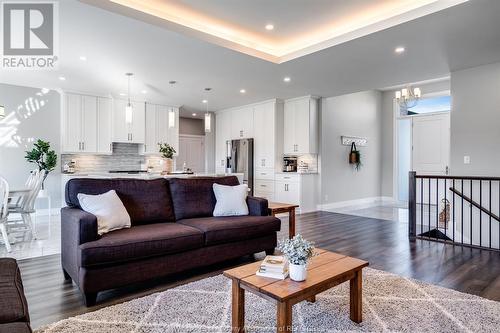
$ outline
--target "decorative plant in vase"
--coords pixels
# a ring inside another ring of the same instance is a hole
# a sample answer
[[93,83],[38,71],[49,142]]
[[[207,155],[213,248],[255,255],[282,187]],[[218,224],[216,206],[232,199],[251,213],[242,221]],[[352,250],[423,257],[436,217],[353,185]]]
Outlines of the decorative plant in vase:
[[168,173],[173,171],[173,156],[176,152],[176,151],[172,146],[167,143],[159,143],[159,151],[161,155],[164,160],[164,172]]
[[28,162],[37,164],[39,171],[44,173],[42,184],[42,191],[44,188],[44,182],[50,172],[54,170],[56,166],[57,162],[57,155],[55,151],[50,149],[50,143],[39,139],[34,143],[34,148],[30,151],[26,151],[26,155],[25,157]]
[[314,250],[314,245],[312,242],[305,240],[299,233],[291,239],[286,239],[279,241],[278,248],[283,254],[287,259],[289,263],[289,270],[290,278],[295,281],[304,281],[307,276],[307,264],[310,259],[315,255]]

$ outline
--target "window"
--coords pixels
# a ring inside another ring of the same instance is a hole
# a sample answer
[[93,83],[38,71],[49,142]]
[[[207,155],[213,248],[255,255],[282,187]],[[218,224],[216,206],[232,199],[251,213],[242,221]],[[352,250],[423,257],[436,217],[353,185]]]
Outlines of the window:
[[424,98],[420,99],[418,103],[415,107],[408,109],[408,115],[425,114],[430,113],[451,111],[451,95],[445,96],[440,96]]

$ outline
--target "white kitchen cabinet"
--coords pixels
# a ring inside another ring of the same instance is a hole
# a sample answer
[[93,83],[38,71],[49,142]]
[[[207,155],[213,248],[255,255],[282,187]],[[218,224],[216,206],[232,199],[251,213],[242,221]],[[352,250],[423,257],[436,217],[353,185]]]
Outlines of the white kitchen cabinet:
[[62,131],[63,153],[109,153],[109,139],[111,131],[110,112],[109,106],[111,101],[107,98],[70,93],[66,93],[63,111],[63,122]]
[[[179,146],[179,112],[178,108],[146,103],[146,124],[144,152],[148,154],[159,154],[159,150],[158,143],[168,143],[173,146],[177,153],[175,154],[177,157]],[[169,126],[169,111],[173,111],[175,115],[173,121],[172,127]]]
[[247,106],[240,108],[231,110],[231,139],[253,138],[254,128],[254,110],[252,106]]
[[231,113],[228,111],[224,112],[218,112],[215,117],[216,143],[216,151],[215,168],[217,173],[224,173],[226,169],[226,163],[227,149],[226,142],[231,139]]
[[276,114],[277,113],[275,101],[254,106],[254,162],[256,170],[263,168],[274,169],[276,156],[275,154]]
[[258,197],[265,198],[269,201],[275,201],[275,182],[272,180],[260,180],[256,179],[254,183],[254,196]]
[[112,114],[113,116],[112,107],[112,102],[110,98],[98,97],[97,100],[97,153],[110,154],[112,153]]
[[284,101],[284,153],[292,155],[314,154],[318,154],[318,102],[317,98],[309,96]]
[[318,174],[281,173],[277,173],[275,177],[275,201],[279,202],[288,203],[299,205],[298,212],[303,213],[317,210],[316,206],[318,202]]
[[129,125],[126,121],[125,114],[127,100],[115,99],[113,103],[113,142],[145,144],[145,102],[131,102],[133,110],[132,113],[132,121]]

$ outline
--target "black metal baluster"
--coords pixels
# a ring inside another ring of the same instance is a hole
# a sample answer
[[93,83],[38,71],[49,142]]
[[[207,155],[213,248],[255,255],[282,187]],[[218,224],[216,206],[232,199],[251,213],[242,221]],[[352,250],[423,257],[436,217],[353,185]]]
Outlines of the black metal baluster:
[[436,234],[435,236],[437,240],[439,237],[438,233],[439,229],[439,178],[436,178]]
[[447,226],[448,228],[447,219],[447,189],[446,187],[447,181],[446,177],[444,180],[444,229],[445,237],[447,234]]
[[428,185],[428,237],[430,237],[431,223],[431,178],[429,178]]
[[464,192],[464,187],[463,182],[464,184],[464,179],[461,179],[461,194],[462,192],[461,201],[461,242],[463,245],[463,237],[464,225],[463,227],[464,221],[464,196],[463,198]]
[[[453,242],[455,242],[455,194],[456,193],[452,192],[452,202],[453,208],[452,206],[453,211],[453,215],[452,219],[453,229],[452,231],[453,235],[452,240],[453,238]],[[455,190],[455,179],[453,179],[452,184],[453,189]]]
[[420,221],[421,220],[420,224],[421,230],[421,235],[423,232],[423,227],[424,221],[423,214],[424,216],[423,207],[424,207],[423,198],[424,180],[424,178],[421,178],[421,188],[420,195],[421,193],[420,199],[421,217]]
[[[490,213],[492,213],[493,212],[492,207],[492,190],[491,185],[492,187],[492,182],[490,179],[489,184],[489,209]],[[489,247],[491,250],[491,236],[492,228],[491,226],[492,218],[491,214],[489,216]]]
[[[470,210],[470,245],[472,245],[473,234],[472,229],[473,225],[472,222],[473,216],[472,203],[469,204]],[[472,178],[470,181],[470,199],[472,202],[473,198],[473,193]]]
[[[479,245],[482,246],[482,207],[482,180],[479,180],[480,187],[479,185],[480,192],[479,207],[480,205],[479,214],[479,235],[480,233],[479,240],[480,241]],[[471,198],[472,200],[472,195]],[[472,205],[471,208],[472,210]]]

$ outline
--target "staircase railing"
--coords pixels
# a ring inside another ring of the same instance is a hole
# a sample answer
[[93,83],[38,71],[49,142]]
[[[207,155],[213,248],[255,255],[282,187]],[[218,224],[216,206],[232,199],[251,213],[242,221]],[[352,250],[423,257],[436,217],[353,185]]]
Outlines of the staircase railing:
[[422,239],[492,250],[500,250],[500,177],[466,177],[431,175],[418,175],[414,172],[409,172],[409,236],[411,240]]

